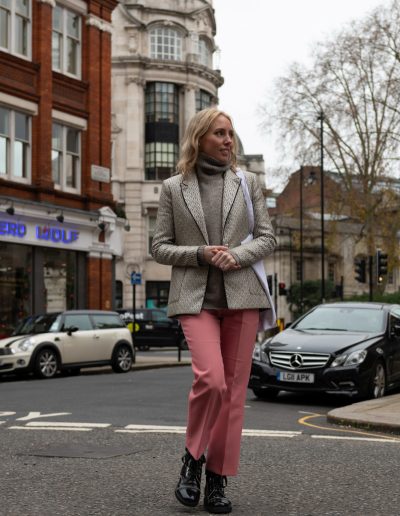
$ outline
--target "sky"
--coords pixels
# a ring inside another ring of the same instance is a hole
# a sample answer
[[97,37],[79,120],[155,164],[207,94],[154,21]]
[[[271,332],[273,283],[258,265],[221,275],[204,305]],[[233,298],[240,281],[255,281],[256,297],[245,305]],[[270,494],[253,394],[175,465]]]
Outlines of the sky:
[[[381,5],[390,5],[391,0],[247,0],[243,2],[239,0],[213,0],[217,29],[215,41],[220,50],[219,55],[214,56],[214,67],[220,69],[226,83],[219,89],[219,107],[232,116],[236,130],[241,139],[246,154],[263,154],[266,168],[279,166],[278,152],[271,137],[263,132],[259,126],[261,121],[258,108],[271,90],[275,79],[284,74],[290,64],[295,61],[306,64],[310,61],[310,50],[316,42],[326,40],[334,31],[338,31],[352,20],[362,18],[371,10]],[[279,188],[279,181],[266,176],[267,187]]]

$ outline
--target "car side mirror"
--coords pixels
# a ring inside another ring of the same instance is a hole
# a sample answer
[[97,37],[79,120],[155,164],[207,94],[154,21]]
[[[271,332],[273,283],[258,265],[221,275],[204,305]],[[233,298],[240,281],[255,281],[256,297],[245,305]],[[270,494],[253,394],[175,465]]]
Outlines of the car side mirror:
[[66,329],[67,333],[70,337],[74,331],[75,332],[79,330],[79,328],[75,326],[71,326],[67,328]]

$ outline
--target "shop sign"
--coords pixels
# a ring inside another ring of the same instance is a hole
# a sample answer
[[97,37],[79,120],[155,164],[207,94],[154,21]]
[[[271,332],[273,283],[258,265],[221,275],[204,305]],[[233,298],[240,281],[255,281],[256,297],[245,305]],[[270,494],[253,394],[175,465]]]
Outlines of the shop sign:
[[27,231],[26,225],[21,223],[16,223],[5,221],[1,221],[0,219],[0,235],[9,236],[13,236],[22,238],[26,235]]
[[51,241],[55,243],[61,242],[69,244],[77,240],[79,236],[79,232],[75,230],[68,230],[55,227],[43,226],[36,226],[36,236],[38,239]]
[[[55,227],[37,225],[35,228],[35,235],[38,240],[43,240],[58,243],[70,244],[77,241],[79,237],[79,231]],[[27,226],[23,223],[17,223],[0,220],[0,236],[16,237],[21,238],[25,237],[27,234]]]

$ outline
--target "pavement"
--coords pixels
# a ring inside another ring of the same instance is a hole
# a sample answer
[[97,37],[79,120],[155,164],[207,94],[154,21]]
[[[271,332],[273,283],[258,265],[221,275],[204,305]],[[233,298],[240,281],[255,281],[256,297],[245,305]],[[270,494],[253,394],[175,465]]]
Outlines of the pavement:
[[331,410],[327,415],[327,420],[331,423],[382,432],[396,434],[400,434],[400,394],[393,394],[382,398],[360,402]]

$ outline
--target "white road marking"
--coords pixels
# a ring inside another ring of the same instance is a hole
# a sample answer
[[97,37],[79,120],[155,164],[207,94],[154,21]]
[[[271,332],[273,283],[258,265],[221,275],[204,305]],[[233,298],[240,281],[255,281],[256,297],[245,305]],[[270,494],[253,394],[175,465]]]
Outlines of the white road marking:
[[16,412],[4,411],[0,411],[0,417],[4,417],[14,415],[16,414]]
[[291,438],[302,434],[302,432],[296,431],[291,431],[261,430],[243,429],[242,435],[250,437],[286,437]]
[[65,431],[74,431],[87,432],[93,430],[90,428],[86,428],[64,427],[38,427],[18,426],[10,426],[9,429],[26,430],[44,430]]
[[400,443],[400,439],[391,439],[379,438],[357,437],[338,436],[324,435],[311,435],[312,438],[320,439],[341,440],[349,440],[366,441],[381,442]]
[[70,422],[46,422],[29,422],[26,426],[32,427],[44,427],[48,426],[57,427],[71,427],[92,428],[106,428],[112,425],[108,423],[92,423]]
[[43,414],[40,412],[29,412],[28,415],[20,418],[17,418],[18,421],[27,421],[33,419],[41,418],[46,417],[54,417],[58,416],[71,415],[71,413],[65,413],[67,412],[59,413],[53,413]]
[[3,424],[7,421],[0,421],[0,424]]
[[314,415],[315,414],[314,412],[304,411],[298,411],[298,413],[303,414],[310,414]]

